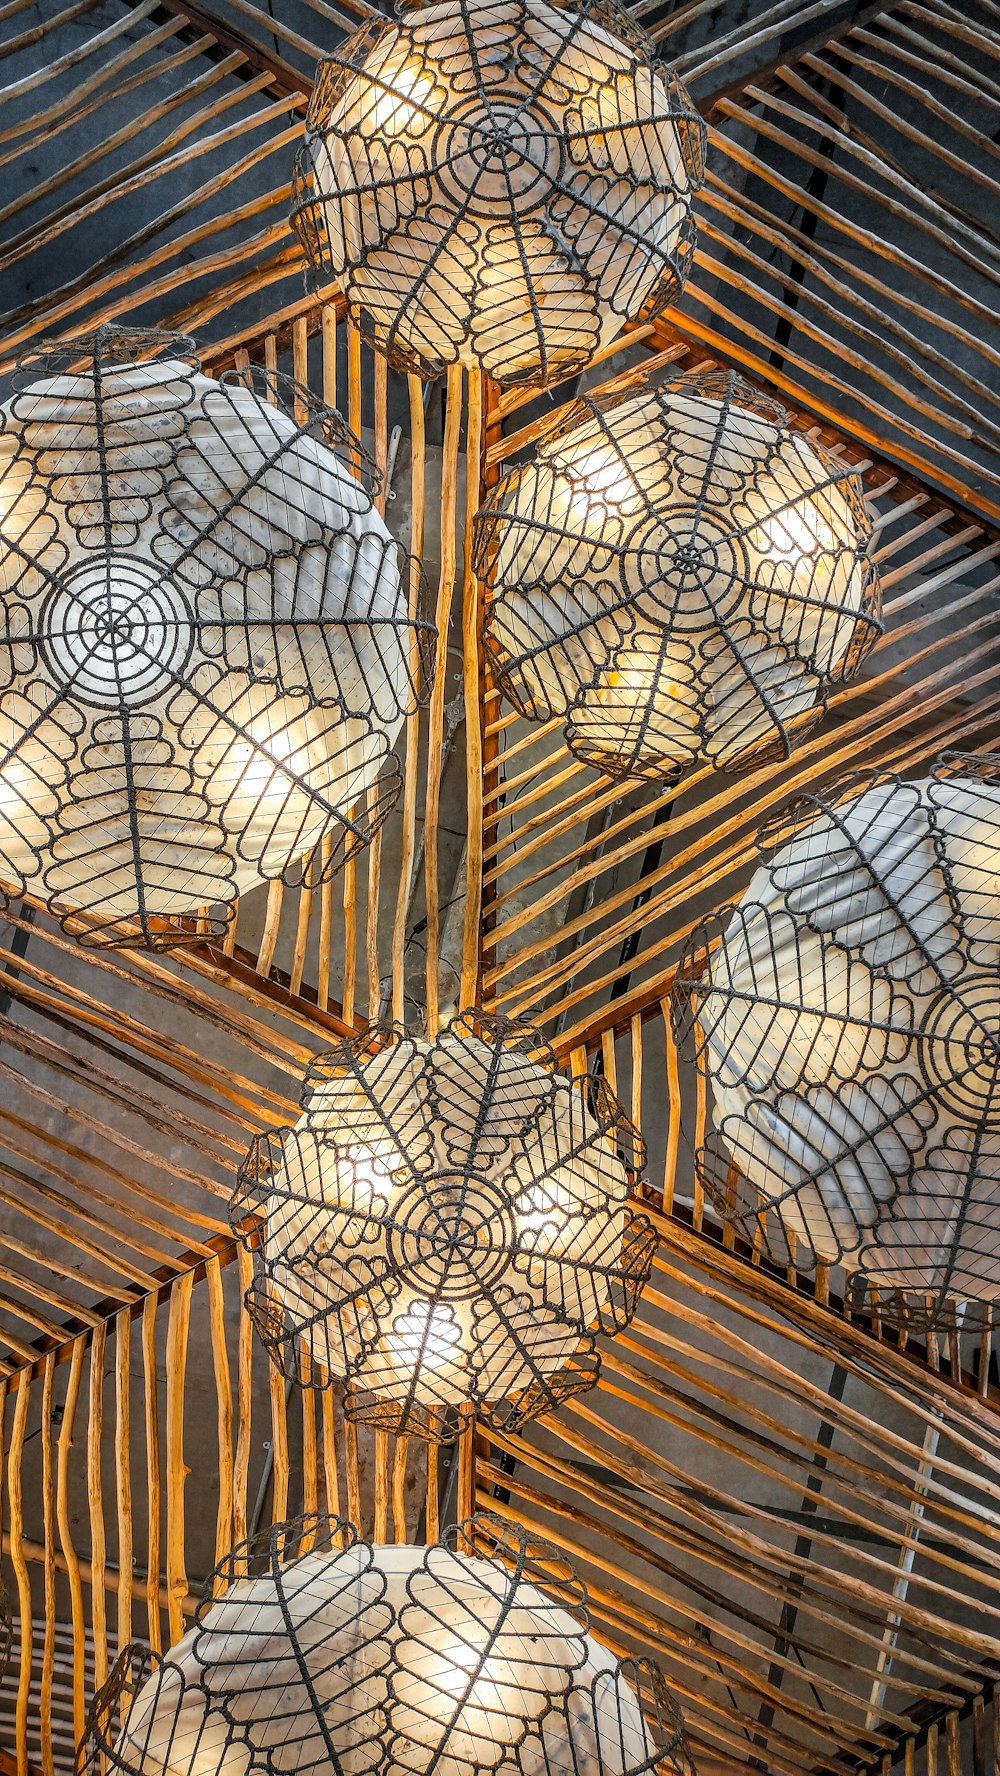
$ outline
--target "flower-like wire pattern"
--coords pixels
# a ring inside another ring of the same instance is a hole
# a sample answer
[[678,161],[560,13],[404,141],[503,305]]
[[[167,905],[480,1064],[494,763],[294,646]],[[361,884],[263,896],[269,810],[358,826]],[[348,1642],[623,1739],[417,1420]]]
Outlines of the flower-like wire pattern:
[[391,748],[424,680],[431,628],[411,607],[400,551],[375,508],[362,451],[336,415],[272,372],[204,377],[184,337],[105,328],[26,362],[0,426],[0,881],[43,900],[87,941],[162,947],[224,931],[236,895],[264,878],[290,878],[313,853],[316,882],[371,836],[397,798],[400,776]]
[[627,1325],[649,1273],[656,1241],[652,1226],[628,1208],[628,1189],[646,1162],[642,1141],[601,1077],[566,1078],[533,1027],[469,1012],[457,1017],[432,1043],[392,1030],[368,1032],[315,1061],[306,1077],[300,1121],[256,1140],[241,1171],[230,1209],[234,1227],[256,1251],[257,1275],[246,1302],[273,1358],[305,1386],[347,1382],[347,1413],[361,1420],[441,1439],[454,1435],[463,1405],[472,1404],[500,1423],[522,1423],[595,1382],[599,1366],[595,1335]]
[[293,219],[314,268],[339,281],[370,339],[396,367],[434,377],[456,361],[480,366],[501,383],[539,385],[579,368],[630,319],[660,313],[677,297],[693,254],[692,198],[703,177],[704,126],[678,80],[657,60],[646,33],[610,0],[435,0],[399,6],[397,20],[369,22],[319,68],[297,171]]
[[682,1037],[695,1025],[697,1058],[711,1077],[717,1131],[702,1158],[707,1185],[721,1212],[782,1262],[818,1259],[845,1264],[859,1291],[877,1287],[880,1313],[917,1325],[953,1325],[959,1306],[968,1326],[1000,1295],[1000,766],[989,756],[945,755],[925,781],[878,774],[827,799],[809,797],[764,838],[765,859],[738,906],[723,911],[695,936],[678,978],[676,1008]]
[[79,1770],[135,1776],[230,1776],[238,1770],[301,1776],[467,1776],[470,1771],[507,1776],[694,1776],[680,1714],[658,1667],[648,1660],[618,1660],[590,1636],[586,1589],[559,1553],[490,1514],[479,1514],[433,1547],[367,1545],[339,1519],[312,1516],[279,1526],[233,1552],[212,1577],[195,1625],[165,1658],[139,1646],[126,1648],[93,1705],[79,1756]]
[[786,428],[784,411],[731,373],[687,374],[652,387],[648,377],[610,395],[580,398],[544,439],[533,462],[513,469],[488,496],[476,520],[476,566],[486,585],[485,640],[494,676],[504,695],[530,720],[563,719],[568,748],[606,775],[671,781],[702,761],[737,771],[789,754],[794,741],[816,720],[829,687],[854,673],[878,634],[878,579],[867,549],[872,529],[858,476],[815,442]]

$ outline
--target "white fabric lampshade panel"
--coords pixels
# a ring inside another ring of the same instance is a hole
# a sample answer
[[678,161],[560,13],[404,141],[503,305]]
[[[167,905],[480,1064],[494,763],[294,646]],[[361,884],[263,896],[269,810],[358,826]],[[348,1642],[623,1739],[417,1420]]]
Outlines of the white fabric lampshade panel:
[[129,335],[100,336],[76,350],[91,366],[35,376],[0,411],[0,668],[0,879],[59,908],[81,911],[91,937],[157,944],[176,941],[180,921],[209,906],[222,918],[237,893],[287,872],[329,833],[334,854],[363,842],[367,830],[347,817],[389,765],[379,819],[392,800],[391,749],[413,697],[410,624],[397,547],[337,443],[339,421],[317,409],[303,426],[237,379],[210,380],[182,355],[134,360]]
[[[241,1776],[253,1769],[302,1776],[337,1771],[343,1776],[467,1776],[473,1770],[504,1776],[637,1776],[689,1770],[680,1719],[654,1666],[619,1662],[588,1634],[583,1591],[553,1550],[546,1550],[556,1583],[536,1563],[540,1552],[520,1536],[505,1536],[510,1564],[449,1547],[369,1546],[329,1520],[305,1519],[272,1532],[268,1568],[251,1576],[230,1565],[225,1588],[163,1662],[146,1654],[146,1675],[124,1706],[120,1729],[112,1685],[98,1701],[89,1749],[107,1767],[139,1776]],[[535,1574],[557,1592],[553,1598],[531,1580]]]
[[653,1230],[626,1206],[630,1182],[643,1163],[641,1141],[603,1082],[572,1081],[559,1074],[533,1031],[466,1014],[430,1043],[407,1036],[366,1055],[350,1044],[328,1055],[310,1070],[299,1123],[255,1142],[230,1207],[237,1230],[263,1228],[251,1308],[270,1349],[300,1379],[324,1386],[333,1378],[347,1381],[352,1414],[431,1435],[451,1434],[455,1409],[468,1401],[527,1418],[596,1379],[595,1330],[614,1329],[630,1317],[653,1256]]
[[400,20],[365,26],[320,68],[310,107],[294,217],[307,250],[320,270],[338,279],[376,345],[399,367],[434,376],[454,362],[483,367],[500,382],[542,383],[582,365],[632,317],[664,308],[679,292],[693,248],[692,197],[703,176],[703,123],[636,23],[607,0],[578,7],[555,0],[433,0],[401,11]]
[[816,805],[815,814],[760,867],[699,979],[686,982],[700,1023],[722,1151],[807,1252],[864,1273],[881,1288],[923,1300],[933,1313],[946,1315],[957,1301],[989,1301],[1000,1295],[1000,777],[992,760],[958,758],[917,783],[884,777],[842,803]]
[[866,549],[872,531],[857,477],[815,443],[783,426],[783,413],[732,375],[690,376],[607,400],[579,400],[529,465],[513,470],[490,495],[477,521],[477,565],[487,583],[486,638],[495,675],[506,696],[531,720],[565,719],[567,744],[575,754],[610,775],[670,779],[702,761],[735,770],[788,752],[794,738],[816,719],[828,686],[854,671],[878,632],[878,580]]

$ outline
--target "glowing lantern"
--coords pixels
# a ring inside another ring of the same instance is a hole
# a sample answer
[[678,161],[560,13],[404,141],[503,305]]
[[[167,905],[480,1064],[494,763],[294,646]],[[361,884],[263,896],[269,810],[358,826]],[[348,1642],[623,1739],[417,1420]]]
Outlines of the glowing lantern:
[[452,1434],[456,1408],[471,1402],[509,1422],[530,1418],[597,1379],[596,1331],[616,1331],[630,1319],[651,1264],[656,1239],[648,1222],[627,1208],[628,1187],[645,1162],[642,1142],[602,1079],[568,1079],[554,1071],[554,1058],[532,1028],[465,1013],[431,1042],[400,1036],[372,1050],[370,1037],[347,1044],[315,1062],[306,1080],[302,1116],[294,1127],[258,1138],[243,1169],[230,1211],[235,1227],[251,1242],[259,1227],[258,1278],[248,1302],[267,1346],[298,1380],[320,1386],[344,1379],[350,1415],[432,1436]]
[[372,1546],[359,1542],[350,1526],[315,1517],[276,1527],[250,1550],[241,1547],[217,1571],[216,1596],[201,1607],[196,1625],[163,1659],[145,1648],[127,1648],[95,1703],[80,1766],[138,1776],[235,1776],[252,1768],[298,1776],[468,1776],[471,1771],[526,1776],[693,1776],[680,1716],[658,1667],[646,1660],[618,1660],[590,1636],[586,1591],[557,1552],[483,1514],[463,1525],[451,1547]]
[[693,249],[692,197],[703,176],[704,125],[634,19],[607,0],[574,5],[555,0],[434,0],[400,9],[398,22],[369,23],[320,68],[310,106],[293,216],[308,255],[324,276],[337,278],[373,341],[397,366],[433,376],[454,362],[479,365],[501,382],[541,383],[580,367],[631,318],[662,311],[679,293]]
[[946,1321],[963,1301],[968,1319],[1000,1293],[1000,779],[994,759],[952,755],[921,782],[880,776],[845,800],[810,799],[796,808],[797,821],[771,835],[767,856],[739,905],[718,915],[721,944],[703,932],[681,972],[681,994],[699,1019],[701,1061],[711,1076],[717,1134],[704,1162],[719,1207],[751,1234],[793,1248],[796,1256],[840,1262],[879,1289],[880,1311],[924,1322]]
[[491,493],[477,519],[477,566],[487,585],[485,636],[495,678],[505,695],[530,720],[564,719],[569,750],[609,776],[672,780],[701,761],[738,770],[784,754],[818,715],[827,689],[854,672],[878,633],[878,581],[867,550],[871,529],[857,476],[815,442],[785,428],[783,412],[736,377],[712,372],[575,403],[541,445],[534,461],[509,473]]
[[265,878],[288,877],[326,839],[328,868],[367,840],[398,794],[392,743],[418,689],[414,669],[427,626],[410,620],[398,552],[363,483],[349,471],[360,451],[337,417],[286,386],[310,411],[301,425],[272,403],[280,378],[204,377],[181,337],[104,329],[24,367],[21,387],[0,413],[0,880],[79,919],[82,940],[164,946],[199,934],[224,930],[234,897]]

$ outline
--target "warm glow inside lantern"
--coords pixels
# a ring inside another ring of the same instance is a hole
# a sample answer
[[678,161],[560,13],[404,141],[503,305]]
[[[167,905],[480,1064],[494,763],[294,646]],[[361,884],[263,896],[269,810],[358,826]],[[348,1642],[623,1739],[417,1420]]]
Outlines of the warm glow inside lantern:
[[681,1719],[658,1668],[646,1660],[619,1661],[590,1635],[586,1591],[557,1552],[485,1514],[464,1524],[449,1546],[373,1546],[358,1541],[351,1527],[325,1517],[278,1525],[249,1550],[241,1547],[222,1565],[194,1628],[163,1659],[144,1648],[128,1648],[94,1707],[80,1768],[138,1776],[236,1776],[250,1769],[301,1776],[470,1776],[472,1772],[517,1776],[692,1776]]
[[736,770],[788,753],[794,739],[816,719],[828,687],[855,670],[878,633],[878,583],[867,549],[871,528],[857,476],[812,440],[786,429],[784,412],[735,376],[714,372],[576,402],[539,448],[535,461],[512,471],[489,496],[477,520],[477,566],[487,586],[485,636],[494,674],[505,696],[531,720],[564,719],[567,744],[578,757],[611,776],[672,780],[701,761]]
[[432,1042],[389,1034],[347,1043],[312,1065],[297,1125],[259,1138],[243,1168],[231,1208],[234,1224],[251,1243],[259,1230],[258,1277],[248,1302],[267,1346],[297,1379],[316,1386],[346,1380],[349,1414],[432,1436],[452,1435],[456,1409],[471,1402],[510,1422],[530,1418],[597,1379],[596,1334],[628,1323],[651,1265],[655,1240],[650,1224],[627,1208],[629,1185],[645,1163],[641,1140],[602,1079],[563,1077],[533,1028],[469,1013],[458,1018]]
[[700,1056],[711,1077],[717,1135],[705,1158],[708,1183],[723,1212],[740,1217],[746,1233],[774,1241],[775,1218],[796,1255],[841,1262],[879,1288],[880,1311],[931,1322],[948,1320],[957,1302],[980,1305],[1000,1297],[1000,772],[994,759],[956,755],[918,782],[880,776],[842,800],[809,799],[776,834],[740,905],[718,917],[723,941],[713,948],[714,931],[702,933],[681,972],[681,1000],[698,1016]]
[[637,23],[610,0],[431,0],[400,8],[398,22],[368,23],[318,70],[299,169],[294,219],[311,260],[324,275],[337,279],[376,345],[399,367],[434,376],[454,362],[481,366],[501,382],[542,383],[580,367],[632,317],[660,311],[675,299],[693,249],[692,197],[703,176],[703,123]]
[[[235,896],[265,878],[285,877],[321,846],[314,880],[369,838],[399,789],[391,747],[417,692],[425,624],[411,620],[398,549],[352,467],[362,456],[337,417],[273,375],[204,377],[179,336],[103,330],[25,366],[19,390],[0,413],[0,881],[83,917],[76,928],[84,940],[166,946],[193,932],[222,931]],[[308,411],[300,425],[275,401],[280,394]]]

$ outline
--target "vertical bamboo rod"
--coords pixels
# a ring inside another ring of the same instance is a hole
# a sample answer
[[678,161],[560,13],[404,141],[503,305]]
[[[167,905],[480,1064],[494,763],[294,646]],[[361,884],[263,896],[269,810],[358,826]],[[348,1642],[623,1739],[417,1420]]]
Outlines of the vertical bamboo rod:
[[[419,713],[415,708],[406,720],[406,729],[400,869],[392,936],[392,1020],[401,1025],[405,1019],[405,965],[406,927],[412,883],[415,846],[417,779],[419,756]],[[420,598],[420,561],[424,547],[425,481],[426,460],[423,385],[412,373],[408,378],[408,388],[411,446],[411,501],[409,611],[411,621],[417,617]],[[415,684],[419,673],[420,653],[416,637],[411,635],[410,669]]]
[[275,1365],[269,1363],[269,1382],[271,1419],[273,1495],[272,1500],[272,1523],[279,1523],[287,1520],[290,1472],[287,1429],[287,1419],[284,1378]]
[[267,977],[273,964],[279,931],[284,891],[283,883],[277,878],[269,882],[266,903],[264,925],[259,948],[256,969],[262,976]]
[[341,1504],[338,1466],[335,1409],[335,1398],[332,1390],[329,1386],[323,1389],[321,1396],[322,1442],[326,1508],[330,1515],[337,1518],[341,1517]]
[[461,365],[451,365],[447,377],[447,404],[442,459],[440,509],[441,518],[440,569],[435,618],[438,652],[430,703],[426,784],[424,852],[426,919],[426,996],[428,1037],[435,1038],[439,1025],[440,902],[438,836],[448,658],[447,648],[456,568],[456,532],[458,457],[462,407],[463,375]]
[[233,1518],[234,1543],[243,1544],[248,1536],[248,1486],[251,1440],[253,1334],[251,1321],[245,1305],[245,1297],[253,1278],[253,1258],[241,1244],[237,1250],[240,1293],[240,1315],[237,1360],[237,1434],[234,1461]]
[[440,1533],[439,1516],[439,1449],[436,1443],[428,1442],[426,1454],[426,1480],[425,1531],[427,1543],[435,1543],[439,1538]]
[[468,381],[462,624],[463,648],[463,684],[466,746],[467,812],[465,894],[460,1002],[462,1008],[477,1005],[481,992],[481,923],[483,884],[483,747],[481,699],[480,588],[473,570],[473,526],[479,504],[482,470],[483,420],[483,373],[472,369]]
[[375,1433],[374,1508],[374,1541],[379,1544],[385,1544],[388,1540],[388,1518],[390,1487],[389,1474],[389,1433],[378,1428]]
[[473,1515],[475,1476],[474,1443],[476,1427],[474,1410],[466,1406],[463,1410],[467,1421],[459,1438],[458,1459],[457,1515],[460,1523]]
[[90,1357],[87,1473],[91,1544],[91,1609],[95,1687],[100,1688],[106,1680],[108,1672],[106,1606],[106,1546],[101,1465],[103,1422],[103,1390],[106,1344],[106,1326],[102,1323],[93,1329]]
[[225,1301],[220,1260],[216,1255],[206,1266],[214,1378],[217,1398],[217,1436],[219,1479],[219,1491],[216,1526],[215,1557],[217,1566],[234,1542],[234,1470],[232,1436],[233,1423],[232,1392],[225,1323]]
[[405,1486],[409,1437],[404,1433],[396,1438],[393,1456],[391,1494],[392,1498],[393,1540],[398,1543],[406,1543],[407,1533],[405,1502]]
[[144,1299],[141,1326],[141,1339],[143,1366],[147,1515],[147,1569],[146,1600],[149,1642],[153,1651],[162,1652],[160,1608],[161,1520],[161,1493],[158,1380],[156,1360],[157,1296],[153,1292]]
[[303,1510],[307,1514],[316,1514],[319,1509],[317,1442],[315,1410],[315,1394],[311,1387],[306,1386],[301,1389],[302,1435]]
[[333,409],[337,409],[337,314],[333,304],[324,304],[322,311],[322,390],[324,404]]
[[604,1076],[611,1091],[617,1094],[617,1062],[615,1038],[613,1030],[607,1029],[602,1032],[601,1042]]
[[116,1633],[118,1650],[131,1643],[132,1635],[132,1599],[133,1537],[132,1514],[130,1396],[131,1314],[127,1307],[117,1314],[115,1324],[115,1451],[119,1581],[117,1595]]
[[20,1640],[20,1661],[15,1716],[15,1741],[18,1776],[29,1776],[26,1737],[30,1696],[33,1649],[32,1607],[29,1575],[23,1549],[24,1521],[23,1517],[22,1464],[32,1371],[26,1367],[19,1372],[15,1396],[15,1404],[8,1461],[8,1493],[10,1524],[10,1555],[17,1585]]
[[[349,855],[345,861],[342,872],[344,951],[342,994],[343,1017],[349,1026],[354,1022],[357,948],[356,861],[354,855]],[[358,809],[349,810],[349,819],[357,819]]]
[[[367,866],[368,873],[366,910],[366,953],[369,1021],[377,1021],[381,1013],[381,990],[378,945],[378,931],[382,830],[379,826],[368,847]],[[378,802],[378,784],[373,784],[368,792],[369,814],[373,814]]]
[[362,1522],[357,1430],[356,1423],[345,1415],[344,1420],[344,1436],[345,1468],[349,1519],[359,1533],[364,1534],[364,1526]]
[[79,1743],[85,1728],[85,1633],[83,1595],[79,1561],[72,1538],[69,1505],[69,1464],[86,1344],[86,1335],[82,1334],[73,1342],[57,1451],[57,1518],[61,1551],[64,1559],[69,1586],[73,1637],[73,1706],[74,1742]]
[[166,1375],[166,1574],[169,1644],[174,1645],[184,1634],[182,1602],[186,1592],[184,1492],[188,1471],[184,1461],[184,1419],[185,1383],[193,1273],[189,1271],[177,1277],[171,1288],[168,1317]]
[[326,1010],[329,1004],[333,930],[334,888],[331,866],[333,843],[333,835],[329,832],[323,835],[320,848],[322,875],[320,891],[320,923],[317,986],[317,1003],[320,1010]]
[[41,1433],[44,1555],[44,1633],[39,1716],[41,1757],[43,1776],[53,1776],[52,1696],[55,1659],[56,1593],[55,1568],[55,1500],[52,1453],[52,1406],[55,1363],[54,1353],[50,1352],[44,1367]]
[[380,478],[379,490],[376,496],[376,508],[384,518],[386,512],[388,489],[386,481],[388,458],[387,361],[382,353],[376,352],[374,358],[374,449],[376,467]]
[[[699,1160],[705,1144],[707,1116],[707,1081],[704,1067],[699,1064],[696,1070],[696,1100],[694,1133],[693,1196],[692,1224],[696,1232],[702,1229],[704,1212],[704,1190],[699,1167]],[[702,1047],[702,1037],[700,1028],[696,1022],[694,1028],[695,1051],[700,1052]]]

